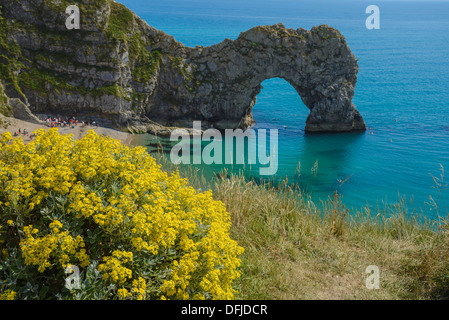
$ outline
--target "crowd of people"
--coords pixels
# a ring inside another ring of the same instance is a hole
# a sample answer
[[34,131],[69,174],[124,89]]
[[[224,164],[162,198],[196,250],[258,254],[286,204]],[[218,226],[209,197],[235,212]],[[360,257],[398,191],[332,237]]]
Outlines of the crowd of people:
[[[59,127],[69,127],[74,128],[79,125],[83,127],[87,126],[91,126],[98,127],[98,123],[95,121],[80,121],[74,117],[47,116],[42,116],[38,118],[47,124],[45,125],[50,128]],[[18,131],[14,132],[13,136],[17,137],[22,135],[25,136],[29,136],[32,140],[35,135],[29,133],[27,129],[20,129],[19,127]]]
[[46,122],[47,126],[52,128],[55,127],[70,127],[74,128],[79,124],[84,127],[85,126],[98,126],[98,124],[94,121],[90,122],[89,120],[87,123],[83,121],[79,122],[79,120],[74,117],[58,117],[49,116],[41,118],[42,121]]

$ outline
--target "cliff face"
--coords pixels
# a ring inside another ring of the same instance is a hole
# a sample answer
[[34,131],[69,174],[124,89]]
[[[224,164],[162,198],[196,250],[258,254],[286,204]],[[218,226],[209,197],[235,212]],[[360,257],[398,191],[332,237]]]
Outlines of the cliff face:
[[[356,60],[339,32],[327,26],[314,27],[311,31],[286,29],[283,25],[256,27],[243,33],[234,41],[228,39],[214,46],[190,48],[184,46],[172,37],[151,27],[122,5],[111,0],[0,0],[1,9],[0,26],[0,72],[5,94],[12,99],[18,99],[34,113],[48,113],[99,119],[111,125],[137,131],[156,131],[156,123],[166,126],[192,126],[192,120],[202,120],[205,126],[212,124],[217,128],[245,128],[252,123],[251,110],[261,89],[261,82],[268,78],[279,77],[285,79],[295,88],[310,111],[306,126],[306,131],[340,131],[365,130],[365,123],[352,102],[358,69]],[[81,10],[81,25],[79,30],[66,30],[66,7],[76,3]]]

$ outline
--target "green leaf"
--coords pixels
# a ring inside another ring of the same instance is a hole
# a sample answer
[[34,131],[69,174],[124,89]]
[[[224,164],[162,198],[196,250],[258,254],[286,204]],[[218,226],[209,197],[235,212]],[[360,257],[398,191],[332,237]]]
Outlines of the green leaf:
[[49,288],[50,287],[46,286],[42,288],[39,293],[39,297],[42,301],[43,300],[46,298],[47,291],[48,293]]

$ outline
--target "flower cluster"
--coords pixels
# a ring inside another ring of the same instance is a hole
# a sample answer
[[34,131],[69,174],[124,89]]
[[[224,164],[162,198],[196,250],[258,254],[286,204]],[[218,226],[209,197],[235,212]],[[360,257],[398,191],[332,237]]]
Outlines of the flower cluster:
[[[89,292],[102,292],[110,299],[232,299],[236,293],[231,284],[240,276],[238,269],[243,250],[229,235],[230,217],[223,203],[214,200],[211,192],[197,193],[179,174],[167,175],[143,147],[128,147],[115,140],[89,131],[81,140],[76,140],[70,135],[60,135],[56,129],[37,130],[35,139],[25,145],[20,138],[13,140],[9,133],[4,133],[0,140],[0,258],[0,281],[9,280],[0,293],[0,298],[31,298],[21,292],[35,292],[38,297],[44,292],[46,297],[70,298],[82,296],[90,299]],[[91,280],[82,282],[81,293],[74,290],[62,290],[66,275],[63,270],[70,265],[78,266],[81,271],[80,278]],[[20,273],[22,277],[11,277],[15,273]],[[90,288],[101,284],[102,288]]]
[[[68,266],[74,264],[78,264],[82,267],[85,267],[90,264],[89,257],[86,253],[84,239],[80,236],[73,238],[68,231],[59,231],[64,226],[58,221],[53,221],[49,226],[51,233],[41,238],[36,238],[33,236],[40,231],[31,225],[23,228],[25,238],[19,243],[24,260],[27,265],[33,265],[38,266],[38,271],[43,272],[47,268],[53,265],[52,262],[52,258],[57,259],[60,266],[65,269]],[[76,260],[71,262],[71,258]]]
[[127,280],[132,278],[132,270],[122,265],[132,261],[133,256],[132,252],[125,252],[117,250],[113,252],[112,256],[106,257],[103,258],[104,262],[103,264],[99,265],[98,270],[103,272],[103,279],[106,280],[110,279],[113,283],[123,284]]
[[4,293],[0,293],[0,300],[14,300],[16,296],[16,292],[13,291],[8,289],[7,291],[6,289]]

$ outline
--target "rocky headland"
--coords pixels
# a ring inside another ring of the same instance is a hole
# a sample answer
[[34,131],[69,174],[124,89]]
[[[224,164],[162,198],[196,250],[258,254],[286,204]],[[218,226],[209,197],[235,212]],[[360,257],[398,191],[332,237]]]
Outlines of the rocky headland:
[[[123,5],[111,0],[1,0],[0,26],[0,112],[23,120],[39,122],[35,114],[57,114],[97,120],[106,125],[135,133],[144,132],[167,134],[175,127],[192,127],[192,120],[201,120],[205,127],[226,128],[247,128],[253,123],[252,110],[263,81],[275,77],[283,78],[294,87],[310,111],[305,128],[307,132],[343,132],[367,129],[364,121],[352,102],[357,79],[358,67],[357,61],[339,31],[326,25],[315,27],[310,30],[285,28],[282,24],[255,27],[243,33],[235,40],[227,39],[220,43],[209,47],[186,47],[171,36],[150,26]],[[80,8],[81,20],[80,29],[70,30],[66,28],[66,8],[74,3]]]

